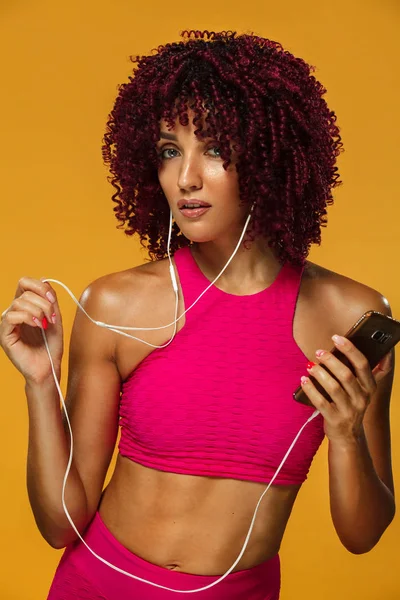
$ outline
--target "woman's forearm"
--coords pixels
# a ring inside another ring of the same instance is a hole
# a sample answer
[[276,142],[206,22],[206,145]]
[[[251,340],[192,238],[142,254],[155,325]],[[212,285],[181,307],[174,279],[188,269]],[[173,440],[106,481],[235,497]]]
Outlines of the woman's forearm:
[[395,501],[392,493],[377,475],[369,452],[365,436],[363,433],[359,438],[349,441],[330,441],[328,453],[329,459],[330,501],[333,522],[339,537],[346,548],[351,552],[358,554],[367,552],[374,547],[394,517],[395,511]]
[[[54,380],[39,384],[26,383],[25,390],[28,405],[29,421],[29,437],[27,461],[27,486],[29,498],[36,522],[42,535],[51,546],[58,548],[62,548],[77,537],[65,514],[62,504],[62,485],[69,457],[69,441],[63,423],[58,392]],[[87,520],[87,505],[85,491],[73,462],[67,481],[65,492],[65,502],[72,519],[79,531],[85,527]]]

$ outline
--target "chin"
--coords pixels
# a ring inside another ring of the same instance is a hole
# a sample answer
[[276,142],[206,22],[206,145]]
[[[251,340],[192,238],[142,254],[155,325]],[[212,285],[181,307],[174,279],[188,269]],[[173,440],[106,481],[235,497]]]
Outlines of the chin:
[[182,231],[182,233],[190,242],[195,243],[202,243],[215,241],[215,237],[206,234],[206,233],[202,235],[201,234],[195,235],[196,234],[189,235],[189,234]]
[[201,243],[215,241],[218,236],[215,232],[211,231],[210,232],[210,228],[201,224],[202,225],[197,227],[193,225],[200,225],[199,223],[190,225],[186,224],[181,227],[177,221],[177,223],[178,227],[181,233],[190,241],[194,243]]

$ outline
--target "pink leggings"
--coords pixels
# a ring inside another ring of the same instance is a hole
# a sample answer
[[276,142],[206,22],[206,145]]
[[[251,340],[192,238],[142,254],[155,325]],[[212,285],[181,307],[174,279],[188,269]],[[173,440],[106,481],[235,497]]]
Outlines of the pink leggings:
[[[231,573],[221,582],[208,590],[189,594],[178,593],[162,589],[137,580],[117,572],[94,557],[79,539],[65,549],[54,577],[47,600],[182,600],[190,598],[196,600],[278,600],[280,588],[280,563],[278,555],[263,563],[252,568]],[[97,513],[83,536],[87,544],[100,556],[116,566],[143,579],[171,588],[182,590],[191,590],[206,586],[220,577],[213,576],[194,575],[170,570],[150,563],[132,553],[113,536]]]

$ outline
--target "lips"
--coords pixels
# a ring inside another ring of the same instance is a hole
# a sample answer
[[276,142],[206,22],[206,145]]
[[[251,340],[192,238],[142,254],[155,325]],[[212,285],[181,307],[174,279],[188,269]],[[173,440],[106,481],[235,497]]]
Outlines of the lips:
[[205,213],[209,210],[210,210],[211,206],[203,206],[196,208],[185,208],[184,206],[180,209],[180,213],[186,217],[191,218],[195,218],[199,217]]
[[181,209],[185,208],[190,210],[191,208],[189,207],[204,208],[202,207],[208,208],[212,205],[204,201],[197,199],[191,198],[193,199],[182,199],[178,201],[178,208]]

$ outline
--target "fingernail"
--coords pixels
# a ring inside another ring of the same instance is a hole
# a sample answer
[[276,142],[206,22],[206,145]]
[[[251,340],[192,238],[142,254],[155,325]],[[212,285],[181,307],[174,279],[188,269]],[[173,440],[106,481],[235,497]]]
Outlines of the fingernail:
[[40,321],[35,317],[33,317],[33,321],[40,327],[41,327]]
[[307,383],[308,382],[308,378],[304,376],[302,376],[301,379],[301,384],[303,385]]
[[44,330],[47,330],[48,326],[48,322],[45,316],[42,320],[42,325]]
[[52,323],[55,324],[56,322],[56,313],[53,313],[51,316]]
[[335,343],[335,344],[340,345],[344,345],[345,341],[346,340],[342,337],[338,335],[334,335],[333,334],[332,339]]
[[315,364],[315,363],[311,361],[309,362],[308,362],[307,366],[307,370],[313,369],[311,368],[316,365]]
[[317,350],[316,353],[315,353],[318,358],[324,355],[325,353],[325,351],[321,349],[319,350]]
[[46,293],[46,295],[49,301],[53,303],[56,302],[56,299],[53,294],[50,291]]

